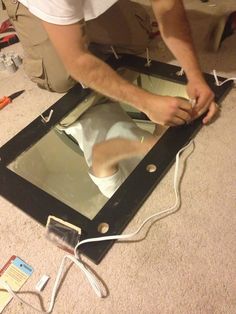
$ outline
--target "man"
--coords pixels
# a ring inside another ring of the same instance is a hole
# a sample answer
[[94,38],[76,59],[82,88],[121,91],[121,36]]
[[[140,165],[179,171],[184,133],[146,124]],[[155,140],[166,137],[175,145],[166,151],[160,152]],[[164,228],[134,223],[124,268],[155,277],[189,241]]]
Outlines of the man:
[[[196,104],[193,109],[188,102],[177,98],[151,94],[131,84],[122,78],[105,63],[94,55],[88,50],[88,46],[85,28],[87,21],[101,17],[118,5],[125,5],[126,1],[108,0],[104,1],[94,0],[53,0],[49,1],[31,0],[20,0],[20,7],[18,6],[15,11],[11,7],[13,3],[9,0],[2,0],[13,20],[17,21],[17,10],[23,10],[24,5],[34,15],[38,18],[38,25],[44,27],[59,57],[62,61],[66,69],[75,80],[115,100],[127,103],[135,107],[146,114],[150,119],[159,124],[174,126],[186,123],[208,111],[207,115],[202,119],[204,124],[208,123],[217,111],[217,107],[213,100],[214,96],[212,92],[207,85],[201,73],[199,65],[196,57],[184,8],[181,0],[152,0],[151,2],[154,14],[158,22],[161,34],[166,44],[173,53],[183,68],[187,76],[188,80],[187,91],[190,99],[196,99]],[[28,39],[34,42],[34,38],[30,36],[30,29]],[[111,19],[109,28],[113,28]]]

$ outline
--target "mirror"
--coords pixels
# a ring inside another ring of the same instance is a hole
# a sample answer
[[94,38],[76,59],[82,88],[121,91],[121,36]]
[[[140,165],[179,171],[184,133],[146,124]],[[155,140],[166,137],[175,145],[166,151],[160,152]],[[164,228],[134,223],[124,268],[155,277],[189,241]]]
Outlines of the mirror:
[[[40,116],[33,121],[13,138],[0,148],[0,194],[45,227],[49,214],[79,227],[82,231],[81,240],[106,235],[120,234],[132,219],[152,191],[158,184],[175,161],[175,157],[178,151],[191,140],[202,127],[201,116],[190,124],[167,129],[153,124],[144,114],[125,104],[119,104],[109,100],[78,84],[42,114],[46,117],[52,109],[53,114],[49,122],[45,123]],[[113,57],[107,61],[115,70],[120,72],[126,79],[143,88],[158,94],[187,98],[185,89],[186,77],[178,75],[179,67],[154,60],[146,67],[146,59],[126,54],[117,59]],[[82,246],[80,252],[96,263],[100,262],[114,242],[110,241],[95,243],[89,243]],[[214,92],[216,100],[219,104],[234,84],[229,82],[221,86],[217,86],[213,75],[204,73],[206,80]],[[227,78],[218,77],[221,82]],[[114,177],[118,180],[105,180]]]
[[[94,93],[65,117],[35,144],[9,164],[8,168],[38,187],[87,217],[93,219],[106,202],[126,179],[166,130],[166,128],[156,125],[147,119],[133,108],[125,104],[120,104]],[[135,84],[151,92],[164,95],[187,97],[184,85],[168,81],[126,69],[122,74]]]

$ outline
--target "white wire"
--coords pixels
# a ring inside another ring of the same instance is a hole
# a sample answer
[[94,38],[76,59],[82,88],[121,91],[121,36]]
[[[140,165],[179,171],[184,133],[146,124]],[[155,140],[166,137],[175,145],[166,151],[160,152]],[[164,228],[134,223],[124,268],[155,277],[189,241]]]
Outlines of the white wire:
[[48,123],[51,119],[52,115],[54,111],[55,110],[51,109],[49,115],[46,117],[45,118],[42,114],[40,115],[45,123]]
[[179,76],[183,76],[184,74],[184,69],[181,67],[179,71],[176,72],[176,75]]
[[114,55],[117,60],[119,59],[119,57],[115,50],[113,46],[110,46],[112,51]]
[[213,73],[215,80],[217,86],[221,86],[227,82],[230,81],[236,81],[236,77],[229,78],[221,82],[219,81],[216,73],[216,71],[214,68]]
[[180,203],[180,197],[178,179],[179,161],[179,157],[182,151],[183,151],[193,144],[193,141],[191,141],[185,146],[179,150],[176,156],[176,162],[174,174],[174,187],[175,201],[174,205],[150,216],[141,224],[137,230],[133,232],[128,234],[107,236],[100,237],[87,239],[78,242],[74,250],[74,256],[66,255],[63,258],[59,268],[53,288],[50,302],[48,310],[44,311],[33,306],[27,302],[17,295],[6,282],[0,279],[0,286],[7,290],[10,294],[21,302],[37,311],[41,313],[51,313],[55,304],[55,300],[58,289],[63,271],[66,259],[68,259],[75,263],[81,270],[85,275],[97,296],[101,298],[106,296],[106,290],[102,282],[83,262],[80,256],[77,252],[78,248],[82,245],[87,243],[96,242],[116,240],[122,240],[131,238],[138,234],[143,227],[146,223],[154,218],[159,219],[170,214],[175,212],[178,208]]
[[147,63],[145,65],[146,67],[150,67],[152,62],[152,61],[149,54],[149,49],[147,46],[146,51],[146,59]]

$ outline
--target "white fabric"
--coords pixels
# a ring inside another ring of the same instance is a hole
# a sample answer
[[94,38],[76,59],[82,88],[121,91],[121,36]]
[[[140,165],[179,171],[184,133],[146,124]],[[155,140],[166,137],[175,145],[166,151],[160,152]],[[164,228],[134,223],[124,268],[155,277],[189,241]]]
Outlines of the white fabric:
[[[113,138],[123,138],[133,140],[141,140],[142,137],[149,137],[150,133],[138,127],[128,115],[124,111],[119,104],[109,102],[104,104],[100,104],[92,107],[84,114],[71,126],[65,129],[65,132],[75,138],[84,154],[88,166],[91,170],[92,164],[92,151],[94,144]],[[143,158],[144,157],[133,157],[119,162],[119,170],[112,176],[100,178],[94,176],[90,169],[89,174],[91,178],[103,194],[107,197],[111,197],[118,188],[125,180]]]
[[116,0],[61,0],[19,0],[22,4],[26,6],[32,14],[45,21],[53,24],[66,25],[72,24],[77,22],[82,19],[89,20],[93,19],[97,17],[103,13],[119,0]]
[[106,177],[97,177],[93,175],[91,171],[89,172],[89,176],[98,187],[102,194],[106,196],[108,198],[110,198],[114,193],[121,185],[131,173],[142,159],[141,157],[139,158],[131,158],[127,160],[120,161],[119,163],[119,167],[118,171],[114,174],[110,176]]

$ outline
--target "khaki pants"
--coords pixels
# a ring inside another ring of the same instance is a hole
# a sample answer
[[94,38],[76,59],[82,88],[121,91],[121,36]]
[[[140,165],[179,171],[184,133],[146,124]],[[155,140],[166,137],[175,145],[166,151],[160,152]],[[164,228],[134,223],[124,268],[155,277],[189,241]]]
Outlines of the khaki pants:
[[[31,14],[27,8],[19,2],[11,0],[1,0],[6,9],[9,17],[11,19],[24,50],[24,64],[25,72],[33,82],[37,83],[39,87],[52,91],[61,92],[65,92],[77,83],[69,75],[51,43],[46,32],[43,27],[40,19]],[[91,52],[102,58],[106,58],[107,54],[112,53],[112,46],[117,53],[128,53],[139,54],[145,51],[148,46],[150,41],[149,36],[151,32],[150,20],[148,15],[144,9],[139,4],[126,0],[120,0],[96,19],[86,22],[87,35],[90,43]]]

